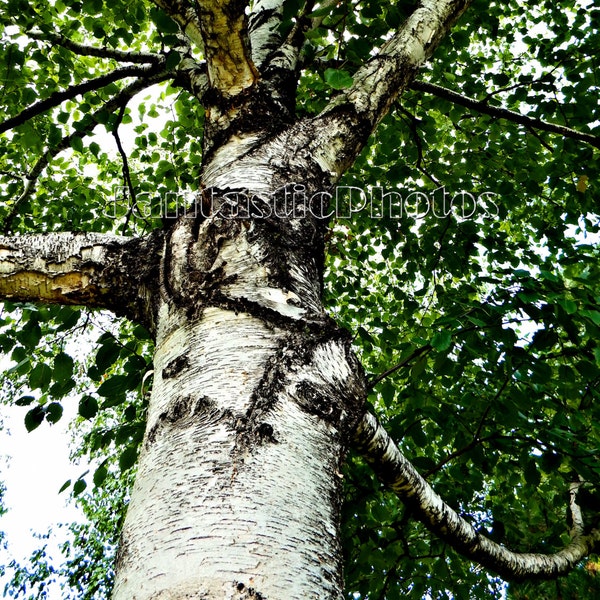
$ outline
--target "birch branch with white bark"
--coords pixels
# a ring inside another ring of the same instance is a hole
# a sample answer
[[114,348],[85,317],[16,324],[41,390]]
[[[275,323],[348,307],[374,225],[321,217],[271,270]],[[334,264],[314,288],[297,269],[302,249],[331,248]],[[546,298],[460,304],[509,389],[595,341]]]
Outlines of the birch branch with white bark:
[[345,92],[336,96],[313,121],[315,132],[311,150],[324,171],[333,173],[337,179],[351,165],[371,134],[394,102],[413,80],[424,62],[431,56],[447,33],[471,4],[471,0],[423,0],[402,25],[394,36],[380,48],[379,52],[354,74],[353,83]]
[[570,508],[573,515],[573,526],[570,532],[571,542],[561,550],[553,554],[525,553],[513,552],[483,536],[449,506],[442,499],[423,478],[399,449],[373,414],[367,413],[358,426],[354,438],[354,445],[388,487],[411,508],[415,517],[462,555],[497,573],[506,579],[517,580],[527,578],[550,579],[566,574],[581,560],[600,546],[600,531],[596,529],[585,532],[579,508],[575,502],[577,488],[570,489]]

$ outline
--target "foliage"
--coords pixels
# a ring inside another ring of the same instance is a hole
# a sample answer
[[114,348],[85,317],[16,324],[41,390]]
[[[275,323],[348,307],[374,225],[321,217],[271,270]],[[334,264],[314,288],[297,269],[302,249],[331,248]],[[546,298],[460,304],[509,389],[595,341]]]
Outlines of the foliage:
[[[600,303],[598,245],[599,152],[592,145],[486,115],[485,106],[501,107],[598,136],[600,130],[598,64],[600,2],[567,0],[536,2],[476,2],[423,71],[421,80],[442,85],[479,101],[483,112],[475,112],[443,98],[412,89],[395,104],[342,184],[357,189],[342,191],[340,208],[367,201],[367,208],[333,220],[327,250],[326,303],[338,322],[354,333],[355,346],[373,382],[370,402],[402,449],[447,501],[493,538],[521,551],[552,550],[562,545],[569,484],[581,477],[591,498],[600,491],[597,451],[600,446]],[[130,76],[70,98],[0,136],[0,218],[18,232],[68,229],[143,233],[157,226],[156,198],[177,197],[195,190],[201,159],[202,111],[189,93],[169,83],[156,84],[151,97],[142,85],[142,100],[124,107]],[[77,394],[81,418],[91,421],[80,447],[98,463],[96,470],[73,483],[72,492],[86,499],[93,527],[75,531],[65,567],[79,599],[110,586],[110,567],[103,559],[90,571],[89,561],[114,547],[116,530],[110,515],[121,515],[125,491],[112,506],[114,480],[120,468],[128,482],[142,432],[150,346],[144,331],[126,324],[99,337],[92,362],[67,347],[67,339],[84,329],[89,316],[78,309],[34,306],[8,307],[2,315],[0,347],[13,361],[6,378],[11,400],[27,407],[27,429],[61,418],[63,401]],[[2,70],[1,121],[14,117],[26,107],[70,87],[107,74],[119,66],[115,59],[79,55],[49,40],[60,32],[75,42],[155,56],[174,65],[172,21],[142,1],[59,0],[55,2],[8,0],[0,11]],[[351,455],[347,465],[344,537],[348,598],[484,598],[498,594],[503,584],[467,563],[412,520],[407,509],[383,490],[359,458]],[[412,2],[317,3],[311,10],[319,25],[308,31],[297,103],[297,114],[315,114],[335,92],[350,85],[353,73],[411,10]],[[558,584],[530,584],[509,587],[511,597],[589,597],[600,588],[597,571],[588,566]],[[291,28],[300,3],[287,1],[285,27]],[[378,202],[382,193],[396,193],[392,209]],[[127,140],[127,161],[117,150],[117,140]],[[23,187],[26,175],[35,175],[34,190]]]

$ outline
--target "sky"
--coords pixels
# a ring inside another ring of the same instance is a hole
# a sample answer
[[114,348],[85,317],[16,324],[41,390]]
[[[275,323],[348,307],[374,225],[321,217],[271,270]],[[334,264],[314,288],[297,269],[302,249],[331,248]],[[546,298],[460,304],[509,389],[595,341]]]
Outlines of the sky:
[[[0,564],[7,564],[13,557],[23,564],[33,551],[44,544],[34,537],[34,533],[46,534],[49,528],[57,529],[58,524],[80,520],[80,513],[72,504],[68,506],[69,492],[58,493],[67,478],[77,479],[85,469],[85,465],[74,465],[69,458],[69,439],[68,426],[78,410],[74,399],[65,401],[63,418],[53,426],[46,422],[28,434],[23,419],[29,407],[23,407],[3,405],[1,414],[3,427],[0,431],[0,480],[6,485],[5,506],[9,511],[0,519],[0,531],[4,532],[9,551],[0,548]],[[49,544],[51,555],[59,557],[57,544],[64,539],[64,533],[58,532],[60,539]],[[0,579],[0,594],[7,581]]]

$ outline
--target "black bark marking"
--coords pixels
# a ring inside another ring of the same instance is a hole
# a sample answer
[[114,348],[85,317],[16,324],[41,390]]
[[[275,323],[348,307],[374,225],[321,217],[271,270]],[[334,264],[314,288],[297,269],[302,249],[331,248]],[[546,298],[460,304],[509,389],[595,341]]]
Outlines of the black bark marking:
[[315,415],[329,423],[339,427],[343,410],[336,398],[332,389],[330,395],[325,393],[312,384],[304,381],[299,383],[296,388],[297,394],[297,403],[307,413]]
[[274,435],[274,430],[272,425],[266,422],[261,422],[258,426],[255,431],[258,439],[261,442],[278,443],[278,441]]
[[162,379],[168,379],[174,377],[189,366],[189,361],[187,353],[185,353],[172,360],[163,368],[162,373]]
[[150,428],[146,437],[145,445],[148,446],[155,442],[160,432],[169,426],[176,426],[183,427],[189,424],[190,420],[197,419],[201,414],[204,420],[227,418],[228,411],[221,411],[215,407],[215,402],[206,396],[201,396],[197,399],[192,396],[180,396],[171,403],[167,410],[161,413],[158,417],[154,425]]
[[141,323],[152,335],[155,330],[159,294],[158,289],[161,256],[163,251],[163,231],[156,231],[143,238],[136,238],[121,247],[119,253],[115,253],[113,261],[104,269],[103,278],[114,283],[114,301],[108,305],[117,315],[124,315],[136,322]]
[[234,597],[234,600],[268,600],[268,597],[252,587],[248,586],[242,582],[234,582],[234,588],[237,593]]
[[235,454],[241,456],[244,451],[251,451],[265,443],[278,443],[273,427],[268,421],[269,414],[276,404],[278,392],[282,389],[285,377],[286,367],[286,351],[287,345],[284,341],[275,354],[270,357],[267,361],[264,372],[251,397],[250,405],[245,414],[238,417],[235,423],[235,428],[237,435],[236,444],[234,450]]

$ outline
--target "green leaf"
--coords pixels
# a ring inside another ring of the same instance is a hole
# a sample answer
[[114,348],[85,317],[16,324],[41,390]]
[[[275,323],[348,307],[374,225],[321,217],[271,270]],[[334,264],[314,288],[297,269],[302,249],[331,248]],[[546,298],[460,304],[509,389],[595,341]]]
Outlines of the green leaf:
[[32,409],[28,411],[25,417],[25,426],[28,432],[30,432],[37,428],[43,421],[45,416],[45,412],[42,406],[37,406]]
[[108,470],[104,464],[98,467],[94,473],[93,479],[94,485],[98,487],[102,485],[106,479],[108,474]]
[[111,365],[115,363],[118,358],[121,351],[121,346],[119,346],[115,339],[109,336],[101,345],[96,354],[95,363],[101,373],[104,373]]
[[535,460],[531,459],[526,462],[524,472],[524,476],[527,483],[533,487],[538,487],[541,481],[541,476],[537,467]]
[[80,416],[86,419],[91,419],[95,417],[98,411],[98,403],[94,396],[86,395],[81,398],[79,403],[78,412]]
[[46,420],[51,423],[55,423],[59,421],[63,414],[63,408],[61,404],[56,402],[51,402],[46,408]]
[[557,302],[565,311],[568,314],[572,314],[576,313],[577,309],[577,304],[572,300],[565,298],[558,298]]
[[324,74],[324,78],[327,84],[332,88],[338,90],[345,89],[349,87],[353,84],[353,79],[347,71],[330,68],[326,69]]
[[37,365],[33,368],[29,374],[29,384],[32,389],[40,389],[44,390],[48,388],[52,378],[52,372],[49,366],[42,363]]
[[180,62],[181,58],[180,54],[176,51],[171,51],[167,57],[165,68],[168,70],[174,70]]
[[84,152],[84,148],[83,139],[79,136],[73,136],[70,140],[70,146],[76,151],[82,153]]
[[15,401],[15,405],[20,406],[25,406],[29,405],[36,400],[34,396],[27,395],[21,397]]
[[163,33],[170,34],[175,34],[179,32],[179,27],[175,21],[169,17],[166,13],[161,10],[155,9],[151,10],[152,17],[157,26],[158,30]]
[[61,352],[55,356],[54,363],[53,378],[58,381],[67,381],[71,379],[73,375],[74,363],[72,357],[63,352]]
[[581,315],[589,318],[593,321],[595,325],[600,325],[600,311],[594,310],[581,310],[580,313]]
[[129,446],[122,452],[119,458],[119,466],[121,471],[125,471],[135,465],[137,458],[138,446]]
[[439,351],[444,351],[449,349],[451,345],[452,341],[452,334],[448,331],[444,330],[435,334],[431,340],[431,346],[435,349]]
[[70,487],[71,483],[71,479],[68,479],[61,487],[58,492],[59,494],[63,492]]
[[98,395],[108,398],[121,395],[132,389],[132,380],[131,376],[123,375],[114,375],[106,379],[100,386],[97,391]]
[[39,344],[42,334],[40,326],[37,320],[30,318],[25,324],[21,330],[17,335],[17,338],[26,348],[33,349]]
[[87,483],[84,479],[80,478],[74,483],[73,488],[73,495],[76,496],[80,495],[87,487]]

